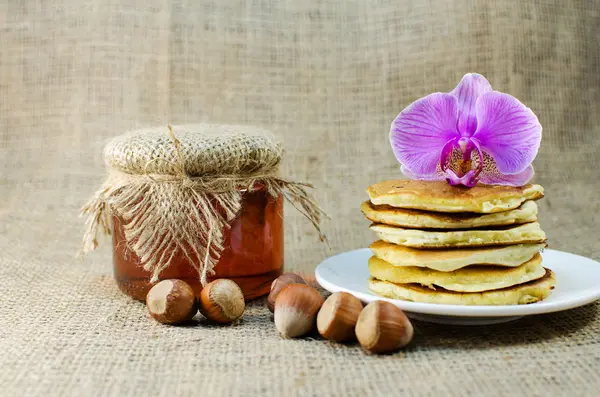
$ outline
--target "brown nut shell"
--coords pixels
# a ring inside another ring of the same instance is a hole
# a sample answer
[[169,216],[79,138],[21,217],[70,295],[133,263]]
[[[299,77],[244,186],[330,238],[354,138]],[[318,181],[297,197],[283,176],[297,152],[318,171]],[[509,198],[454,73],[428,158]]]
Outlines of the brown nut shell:
[[320,334],[326,339],[338,342],[347,342],[355,339],[355,327],[359,316],[363,308],[363,306],[359,299],[347,292],[335,292],[326,299],[317,316],[317,328]]
[[174,279],[162,280],[151,288],[146,297],[146,305],[151,316],[156,320],[165,324],[176,324],[191,320],[197,312],[197,307],[194,292],[190,285],[181,280]]
[[220,323],[230,323],[242,316],[245,309],[245,302],[242,290],[234,281],[227,279],[217,279],[206,285],[202,290],[200,296],[200,311],[204,316],[213,321]]
[[282,290],[289,285],[294,284],[306,284],[305,280],[302,277],[295,273],[288,272],[282,274],[276,279],[273,281],[267,301],[267,306],[271,312],[274,312],[275,302],[277,297]]
[[316,289],[310,286],[303,284],[291,284],[284,288],[279,294],[276,300],[274,317],[275,325],[282,336],[290,338],[299,337],[305,335],[313,330],[315,326],[317,313],[325,300]]
[[358,319],[355,330],[358,341],[365,350],[372,353],[388,353],[399,349],[407,345],[412,339],[414,332],[413,326],[407,317],[399,308],[388,302],[379,300],[370,303],[363,309]]

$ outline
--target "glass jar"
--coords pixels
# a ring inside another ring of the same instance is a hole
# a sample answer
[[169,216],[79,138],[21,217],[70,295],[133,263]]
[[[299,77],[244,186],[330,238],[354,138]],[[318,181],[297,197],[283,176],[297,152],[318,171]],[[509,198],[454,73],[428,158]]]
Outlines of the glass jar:
[[[215,268],[215,274],[209,277],[209,281],[219,278],[227,278],[236,282],[241,288],[247,301],[268,294],[272,281],[282,273],[284,259],[283,238],[283,196],[274,198],[264,189],[258,188],[242,193],[242,209],[230,228],[224,230],[223,246],[225,247]],[[121,218],[113,216],[113,252],[114,276],[119,287],[124,293],[138,300],[144,301],[148,291],[152,286],[150,272],[144,270],[137,255],[128,249]],[[189,283],[198,297],[202,288],[198,271],[183,254],[174,257],[168,267],[159,274],[159,279],[180,279]]]
[[203,123],[186,125],[144,128],[116,136],[106,144],[103,154],[108,176],[81,211],[87,216],[82,249],[84,254],[98,247],[98,235],[112,230],[114,275],[119,288],[126,294],[138,300],[144,300],[153,279],[182,279],[189,283],[198,295],[202,289],[200,272],[210,272],[208,282],[217,278],[228,278],[240,285],[246,300],[268,294],[273,280],[281,274],[283,265],[283,198],[291,200],[322,234],[318,226],[322,212],[307,191],[311,186],[279,176],[279,167],[284,153],[282,145],[274,135],[260,127]]

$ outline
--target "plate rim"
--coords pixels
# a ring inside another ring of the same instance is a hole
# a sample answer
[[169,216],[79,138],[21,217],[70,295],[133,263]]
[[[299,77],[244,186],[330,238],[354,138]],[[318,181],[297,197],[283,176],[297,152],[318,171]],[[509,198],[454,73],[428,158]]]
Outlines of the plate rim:
[[[370,248],[359,248],[332,255],[321,262],[315,269],[315,277],[320,286],[330,292],[349,292],[364,302],[370,302],[376,300],[382,300],[392,303],[406,312],[454,317],[494,317],[525,316],[557,312],[571,309],[592,303],[600,299],[600,283],[598,289],[587,295],[580,296],[566,301],[550,302],[543,301],[525,305],[452,305],[427,303],[407,301],[379,296],[371,292],[367,293],[336,285],[324,279],[321,273],[327,263],[341,256],[370,252]],[[600,267],[600,262],[580,255],[553,249],[545,249],[542,255],[553,254],[566,254],[597,263]]]

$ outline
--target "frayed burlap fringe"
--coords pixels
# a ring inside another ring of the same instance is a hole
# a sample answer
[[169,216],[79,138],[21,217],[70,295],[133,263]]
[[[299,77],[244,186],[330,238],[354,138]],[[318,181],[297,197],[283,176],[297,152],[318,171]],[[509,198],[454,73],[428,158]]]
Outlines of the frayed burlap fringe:
[[[283,196],[311,221],[319,233],[320,237],[324,241],[319,225],[323,212],[307,192],[309,184],[286,181],[273,174],[212,176],[192,177],[187,175],[182,165],[184,160],[179,156],[176,175],[150,174],[139,175],[126,173],[112,169],[106,182],[82,210],[82,215],[87,216],[82,253],[87,253],[98,247],[97,234],[111,234],[111,216],[122,218],[128,248],[138,256],[144,269],[152,274],[152,282],[157,281],[160,274],[176,255],[183,254],[198,272],[202,285],[206,284],[208,276],[214,274],[213,270],[223,250],[223,230],[229,227],[241,209],[242,191],[251,189],[257,184],[263,185],[271,197]],[[181,144],[170,129],[171,138],[179,154]]]

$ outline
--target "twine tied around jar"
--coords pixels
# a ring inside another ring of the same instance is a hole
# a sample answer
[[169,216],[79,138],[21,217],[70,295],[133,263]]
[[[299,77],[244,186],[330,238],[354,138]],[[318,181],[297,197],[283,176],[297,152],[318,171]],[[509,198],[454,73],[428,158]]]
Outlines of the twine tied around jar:
[[[206,285],[208,276],[212,275],[223,250],[223,230],[229,227],[240,211],[243,192],[260,184],[272,198],[281,195],[309,220],[317,230],[321,241],[326,241],[319,225],[324,212],[306,190],[313,185],[289,181],[278,176],[277,170],[283,151],[278,141],[270,135],[237,133],[238,126],[218,126],[200,124],[190,130],[182,126],[179,134],[185,138],[185,147],[176,135],[172,126],[168,126],[168,133],[154,129],[116,138],[105,147],[104,155],[109,173],[108,178],[81,211],[81,215],[86,217],[85,228],[81,253],[85,254],[98,248],[98,233],[111,235],[111,216],[121,217],[128,248],[139,257],[141,266],[152,275],[151,282],[157,282],[160,274],[176,255],[183,254],[198,272],[202,285]],[[216,130],[216,136],[205,132]],[[219,173],[222,168],[227,173]]]

